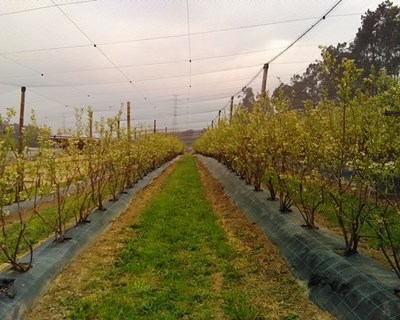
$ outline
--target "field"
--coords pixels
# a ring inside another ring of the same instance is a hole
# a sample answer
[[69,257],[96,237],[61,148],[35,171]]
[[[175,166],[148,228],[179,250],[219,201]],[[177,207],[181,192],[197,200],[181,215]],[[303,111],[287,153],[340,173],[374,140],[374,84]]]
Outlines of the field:
[[257,227],[247,222],[242,213],[232,205],[220,186],[201,165],[195,163],[193,158],[186,156],[134,199],[129,210],[111,226],[109,231],[96,241],[95,245],[83,253],[52,285],[51,289],[30,315],[29,319],[101,319],[105,318],[156,319],[332,319],[329,315],[319,309],[308,300],[306,287],[290,275],[289,269],[277,250]]

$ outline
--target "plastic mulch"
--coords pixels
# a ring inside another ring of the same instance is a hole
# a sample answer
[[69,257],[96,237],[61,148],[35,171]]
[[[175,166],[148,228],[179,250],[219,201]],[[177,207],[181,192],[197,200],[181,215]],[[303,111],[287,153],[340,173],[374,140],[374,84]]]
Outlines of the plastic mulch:
[[[136,184],[133,188],[125,190],[126,194],[121,194],[118,201],[113,202],[109,202],[105,205],[106,211],[101,211],[95,210],[89,217],[90,223],[81,224],[72,228],[68,231],[67,235],[71,240],[61,243],[54,242],[54,238],[49,239],[34,250],[33,261],[33,267],[28,272],[22,273],[18,273],[8,269],[1,273],[0,278],[12,278],[16,280],[10,289],[10,293],[15,294],[14,298],[7,297],[4,293],[0,295],[0,319],[6,320],[11,320],[24,319],[27,313],[31,310],[35,303],[47,290],[52,280],[83,250],[96,240],[95,239],[106,230],[110,223],[128,208],[132,198],[149,184],[169,166],[175,159],[165,164],[148,174]],[[27,255],[20,260],[23,262],[29,260]]]
[[232,201],[244,212],[249,220],[260,225],[265,233],[278,247],[282,255],[288,262],[294,275],[307,283],[310,291],[310,298],[319,306],[340,319],[359,320],[394,319],[400,319],[400,300],[394,292],[400,287],[400,279],[392,272],[379,265],[371,259],[361,254],[347,257],[335,253],[335,249],[343,247],[343,241],[338,236],[323,228],[312,230],[301,227],[304,222],[298,212],[294,208],[292,213],[284,214],[279,211],[279,206],[277,202],[267,200],[269,194],[263,191],[257,192],[223,165],[214,159],[201,156],[197,157],[208,169],[213,176],[222,182],[226,194],[230,196]]

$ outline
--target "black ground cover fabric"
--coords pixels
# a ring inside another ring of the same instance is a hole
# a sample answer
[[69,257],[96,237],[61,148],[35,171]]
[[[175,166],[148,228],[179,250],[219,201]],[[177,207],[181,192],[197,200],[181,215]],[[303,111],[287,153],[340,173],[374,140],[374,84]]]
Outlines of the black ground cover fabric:
[[369,258],[360,254],[354,256],[346,257],[336,254],[334,250],[343,246],[342,239],[325,229],[311,230],[300,226],[304,223],[296,209],[291,213],[282,214],[279,210],[279,203],[267,200],[269,195],[266,191],[255,192],[253,187],[247,184],[215,159],[199,156],[198,157],[214,177],[222,182],[225,192],[232,200],[247,216],[249,220],[260,225],[265,233],[279,248],[281,253],[288,262],[294,275],[307,283],[310,291],[310,297],[317,305],[333,314],[340,319],[359,320],[400,319],[400,300],[395,293],[394,290],[400,287],[400,281],[394,273],[382,267]]

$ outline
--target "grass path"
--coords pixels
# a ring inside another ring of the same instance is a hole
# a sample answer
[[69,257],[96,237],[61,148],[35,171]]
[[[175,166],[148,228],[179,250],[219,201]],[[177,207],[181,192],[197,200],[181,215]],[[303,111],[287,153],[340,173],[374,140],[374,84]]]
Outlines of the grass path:
[[172,168],[139,196],[143,200],[139,203],[132,202],[131,208],[137,206],[137,210],[126,213],[114,223],[109,232],[96,241],[96,245],[85,252],[55,282],[49,292],[28,319],[247,319],[332,319],[321,311],[306,298],[305,288],[291,276],[286,265],[275,248],[256,226],[248,223],[238,209],[232,206],[220,187],[199,164],[197,168],[194,158],[185,156]]

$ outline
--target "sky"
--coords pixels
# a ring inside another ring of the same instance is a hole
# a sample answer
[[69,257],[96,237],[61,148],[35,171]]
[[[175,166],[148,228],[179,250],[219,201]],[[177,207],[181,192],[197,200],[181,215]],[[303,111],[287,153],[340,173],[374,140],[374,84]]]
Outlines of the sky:
[[[8,107],[17,109],[16,123],[20,106],[21,87],[26,87],[25,102],[26,124],[33,109],[39,123],[51,126],[54,133],[59,129],[74,128],[76,108],[92,108],[95,119],[111,117],[123,110],[121,126],[126,126],[126,111],[127,101],[131,102],[131,126],[152,127],[156,119],[157,129],[170,131],[207,128],[222,109],[221,116],[227,115],[230,97],[234,95],[234,103],[241,102],[237,94],[248,83],[256,94],[261,91],[262,67],[334,7],[338,0],[0,0],[0,114],[4,114]],[[361,15],[368,10],[375,10],[382,0],[342,0],[329,15],[291,48],[270,64],[266,88],[271,93],[281,82],[288,83],[293,74],[302,74],[310,63],[320,58],[320,46],[352,41],[361,25]],[[394,5],[400,5],[400,0],[394,0]]]

